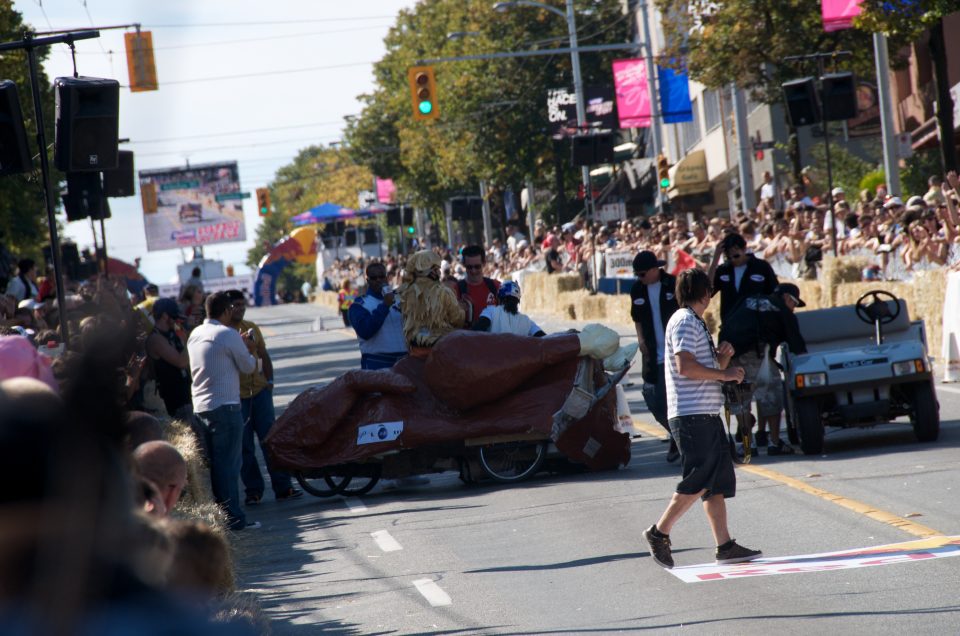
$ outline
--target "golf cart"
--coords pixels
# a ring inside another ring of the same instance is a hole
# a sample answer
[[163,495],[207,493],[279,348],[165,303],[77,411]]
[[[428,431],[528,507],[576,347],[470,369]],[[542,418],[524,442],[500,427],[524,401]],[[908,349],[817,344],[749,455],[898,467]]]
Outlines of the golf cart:
[[936,441],[939,433],[939,412],[923,320],[910,321],[905,301],[885,291],[875,290],[862,295],[854,305],[796,313],[801,333],[806,341],[808,353],[793,355],[782,345],[779,354],[784,366],[787,422],[790,441],[799,444],[804,454],[820,454],[823,449],[825,427],[865,427],[892,421],[899,416],[909,416],[917,439],[922,442]]

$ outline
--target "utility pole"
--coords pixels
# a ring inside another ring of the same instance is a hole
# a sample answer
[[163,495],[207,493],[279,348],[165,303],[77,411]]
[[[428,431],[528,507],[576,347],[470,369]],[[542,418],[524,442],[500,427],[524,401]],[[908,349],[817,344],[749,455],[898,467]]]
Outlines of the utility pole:
[[738,151],[739,176],[741,195],[741,210],[745,212],[755,207],[751,155],[751,142],[747,125],[746,101],[743,91],[734,84],[730,84],[730,89],[732,93]]
[[527,222],[529,234],[529,242],[532,247],[534,244],[534,232],[536,217],[535,205],[534,200],[533,179],[528,178],[525,185],[527,192]]
[[889,64],[888,45],[886,35],[882,33],[874,33],[873,37],[878,91],[878,96],[882,134],[884,170],[888,193],[898,196],[902,195],[899,171],[899,165],[894,137],[894,127],[889,76]]
[[[659,101],[656,90],[655,65],[653,59],[652,43],[649,24],[648,3],[644,1],[638,6],[642,19],[642,26],[645,40],[644,44],[647,75],[648,91],[650,101],[651,115],[650,128],[652,148],[652,156],[657,157],[662,153],[663,147],[660,128],[661,120]],[[659,186],[656,190],[656,208],[658,212],[663,212],[663,203],[664,192]]]
[[488,198],[489,192],[486,180],[480,180],[480,195],[482,199],[482,208],[483,230],[484,235],[485,249],[492,245],[492,230],[490,206]]

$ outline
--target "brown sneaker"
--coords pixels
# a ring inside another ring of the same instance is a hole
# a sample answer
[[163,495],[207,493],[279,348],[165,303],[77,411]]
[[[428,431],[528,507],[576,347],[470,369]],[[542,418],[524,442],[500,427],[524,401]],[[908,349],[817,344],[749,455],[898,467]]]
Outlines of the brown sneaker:
[[730,564],[751,561],[762,556],[762,551],[749,549],[739,545],[733,539],[729,543],[717,548],[716,553],[716,564]]
[[668,536],[656,536],[653,531],[655,526],[652,526],[642,533],[650,547],[650,553],[655,562],[663,568],[670,569],[674,567],[674,562],[672,556],[670,540]]

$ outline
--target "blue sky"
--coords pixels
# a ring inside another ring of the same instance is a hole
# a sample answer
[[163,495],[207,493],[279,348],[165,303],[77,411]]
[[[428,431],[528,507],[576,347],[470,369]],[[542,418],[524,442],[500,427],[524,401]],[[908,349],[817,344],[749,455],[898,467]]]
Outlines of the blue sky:
[[[414,0],[364,0],[360,2],[281,0],[262,2],[214,0],[55,0],[17,0],[13,5],[37,31],[56,29],[138,23],[152,32],[160,90],[135,93],[121,87],[119,137],[132,140],[122,147],[134,151],[137,170],[237,160],[243,190],[251,192],[271,181],[277,169],[286,164],[305,146],[340,140],[344,117],[360,113],[356,96],[373,89],[372,63],[384,55],[383,38],[400,9],[414,6]],[[166,282],[176,277],[176,265],[183,261],[180,250],[147,252],[139,196],[111,200],[112,218],[105,222],[109,255],[131,262],[141,256],[141,271],[154,282]],[[80,75],[117,79],[124,86],[128,81],[122,30],[102,31],[101,38],[77,43],[77,64]],[[234,265],[238,274],[248,271],[244,263],[259,220],[252,198],[244,202],[248,242],[208,245],[204,255]],[[72,75],[73,70],[68,47],[58,44],[44,67],[49,78]],[[67,224],[66,234],[82,247],[92,245],[89,220]]]

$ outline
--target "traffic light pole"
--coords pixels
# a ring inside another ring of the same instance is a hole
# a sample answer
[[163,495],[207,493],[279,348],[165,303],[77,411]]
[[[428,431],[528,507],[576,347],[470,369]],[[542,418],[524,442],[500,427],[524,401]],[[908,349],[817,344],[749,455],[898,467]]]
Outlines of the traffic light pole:
[[[641,13],[645,44],[645,64],[647,72],[648,91],[650,102],[651,114],[650,129],[652,148],[652,156],[657,157],[664,154],[660,128],[661,122],[661,117],[656,89],[655,69],[649,23],[648,2],[642,2],[638,8]],[[664,208],[664,189],[657,187],[656,206],[658,212],[662,212]]]

